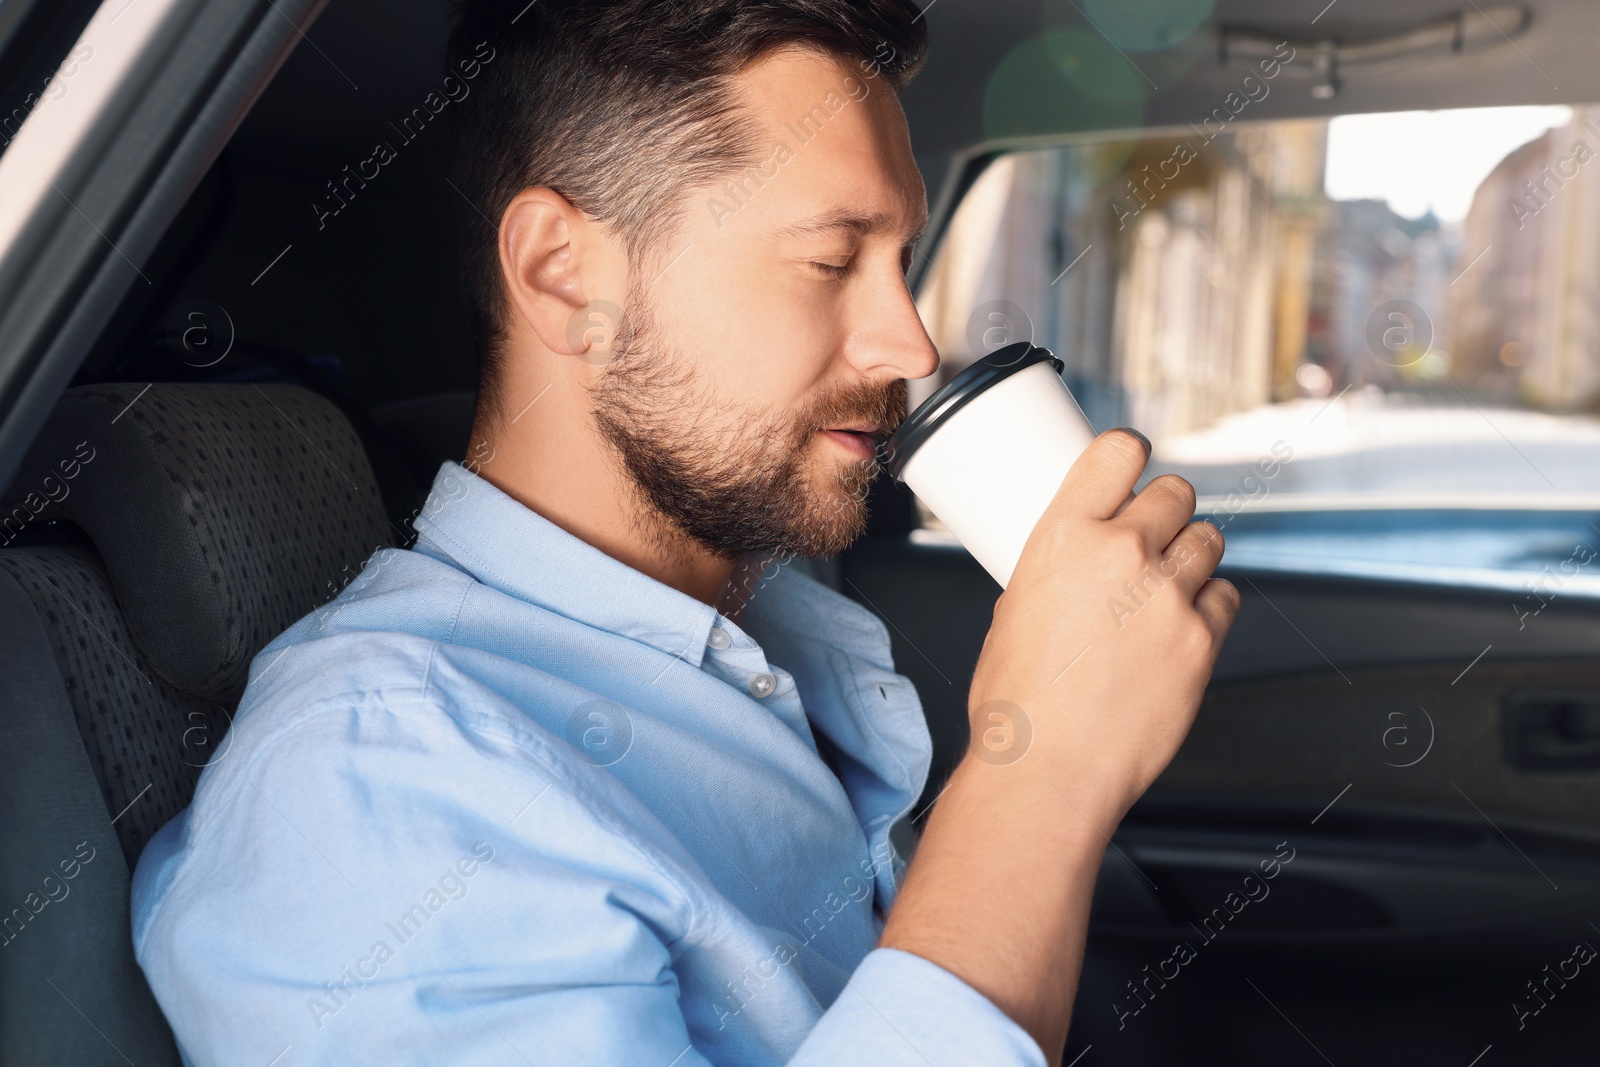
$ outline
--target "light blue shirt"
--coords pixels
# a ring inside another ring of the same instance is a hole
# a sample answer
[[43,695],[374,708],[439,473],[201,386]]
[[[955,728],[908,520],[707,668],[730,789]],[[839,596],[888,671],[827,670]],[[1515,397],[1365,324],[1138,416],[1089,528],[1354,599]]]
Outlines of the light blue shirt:
[[190,1065],[432,1064],[640,1065],[1044,1065],[1037,1043],[982,995],[932,962],[876,944],[905,868],[888,835],[924,787],[932,746],[912,684],[893,670],[884,624],[853,601],[785,565],[765,573],[739,624],[576,538],[456,463],[447,461],[434,480],[413,550],[381,549],[337,598],[298,622],[258,653],[228,740],[203,774],[191,806],[157,835],[139,861],[132,893],[136,955]]

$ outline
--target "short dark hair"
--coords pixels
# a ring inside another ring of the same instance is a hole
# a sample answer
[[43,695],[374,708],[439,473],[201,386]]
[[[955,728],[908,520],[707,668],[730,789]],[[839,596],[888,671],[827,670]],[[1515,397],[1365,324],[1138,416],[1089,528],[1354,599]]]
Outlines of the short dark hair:
[[730,77],[777,48],[803,46],[861,64],[864,74],[882,75],[897,91],[915,74],[927,49],[926,25],[914,0],[533,0],[457,0],[448,51],[450,71],[477,69],[471,94],[455,111],[454,180],[468,203],[462,207],[462,272],[480,366],[479,405],[500,411],[499,382],[508,309],[492,230],[513,198],[526,187],[549,186],[589,216],[615,226],[625,239],[631,264],[637,266],[681,220],[681,194],[754,163],[759,156],[750,124],[737,111],[727,85]]

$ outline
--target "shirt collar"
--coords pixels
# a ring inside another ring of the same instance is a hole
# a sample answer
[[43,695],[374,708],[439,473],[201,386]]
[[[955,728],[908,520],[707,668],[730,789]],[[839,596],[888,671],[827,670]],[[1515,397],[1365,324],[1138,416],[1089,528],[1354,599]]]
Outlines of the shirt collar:
[[716,609],[623,563],[553,523],[452,459],[442,463],[415,524],[419,534],[415,549],[452,562],[486,585],[594,628],[635,639],[700,667],[711,630],[720,617]]
[[773,565],[764,571],[747,599],[743,615],[745,629],[757,638],[767,625],[777,625],[818,640],[829,647],[846,651],[887,667],[891,664],[891,649],[885,626],[876,614],[844,594],[795,572],[789,565]]

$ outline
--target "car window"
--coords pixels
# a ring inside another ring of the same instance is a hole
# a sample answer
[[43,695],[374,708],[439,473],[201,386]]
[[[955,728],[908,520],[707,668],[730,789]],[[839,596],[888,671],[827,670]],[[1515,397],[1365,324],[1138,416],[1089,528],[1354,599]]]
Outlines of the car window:
[[1044,345],[1064,360],[1066,381],[1096,428],[1133,425],[1155,442],[1151,474],[1174,470],[1193,481],[1205,507],[1232,494],[1262,507],[1328,510],[1381,507],[1600,507],[1600,211],[1600,107],[1574,106],[1373,114],[1098,138],[998,156],[963,197],[919,290],[919,310],[944,359],[937,376],[914,384],[914,403],[979,355],[1020,339]]

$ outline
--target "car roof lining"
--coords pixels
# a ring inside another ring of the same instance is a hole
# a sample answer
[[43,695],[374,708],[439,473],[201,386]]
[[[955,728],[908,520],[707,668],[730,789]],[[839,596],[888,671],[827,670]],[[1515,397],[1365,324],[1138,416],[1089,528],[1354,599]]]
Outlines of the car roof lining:
[[[1600,100],[1600,66],[1593,63],[1593,42],[1600,37],[1600,7],[1589,0],[1542,0],[1520,4],[1532,14],[1527,30],[1509,44],[1463,55],[1424,60],[1385,72],[1346,71],[1340,91],[1329,100],[1312,98],[1309,78],[1280,79],[1265,98],[1249,106],[1253,120],[1323,117],[1354,113],[1531,104],[1570,104]],[[984,94],[992,71],[1012,48],[1046,29],[1038,0],[988,0],[984,4],[937,3],[928,9],[931,43],[928,61],[903,97],[919,157],[964,152],[992,144],[981,122]],[[1468,0],[1338,0],[1330,7],[1322,0],[1218,0],[1211,19],[1196,32],[1207,37],[1209,49],[1180,80],[1154,88],[1145,101],[1141,127],[1186,127],[1210,114],[1249,72],[1244,64],[1220,65],[1215,58],[1216,26],[1250,27],[1298,41],[1319,36],[1348,41],[1397,32],[1475,6]],[[1074,127],[1069,120],[1053,132],[1068,134],[1094,128],[1091,123]],[[1082,5],[1060,4],[1067,11]]]
[[[1589,0],[1539,0],[1519,4],[1531,12],[1531,24],[1512,44],[1462,56],[1431,59],[1381,74],[1347,70],[1339,94],[1325,101],[1312,98],[1308,78],[1283,79],[1249,113],[1252,120],[1331,116],[1348,113],[1523,104],[1600,102],[1600,66],[1593,62],[1592,42],[1600,38],[1600,6]],[[435,85],[442,72],[446,6],[443,0],[394,0],[380,30],[336,0],[311,32],[326,56],[350,55],[380,47],[391,58],[379,83],[363,78],[361,108],[299,109],[292,101],[348,92],[349,86],[332,62],[301,54],[279,76],[305,82],[304,93],[275,93],[263,98],[235,139],[235,147],[269,159],[286,143],[323,145],[339,154],[369,139],[372,117],[403,113]],[[918,156],[925,159],[991,147],[981,124],[983,95],[993,70],[1011,49],[1047,28],[1038,0],[937,1],[926,6],[931,42],[927,63],[902,95]],[[1220,66],[1215,57],[1216,27],[1249,27],[1298,41],[1321,36],[1348,41],[1395,32],[1472,7],[1470,0],[1311,0],[1217,0],[1212,16],[1196,33],[1206,40],[1206,52],[1181,79],[1150,91],[1140,127],[1183,127],[1211,113],[1249,70],[1242,63]],[[1069,134],[1095,128],[1065,124],[1051,132]],[[1082,4],[1046,5],[1070,11]]]
[[[1217,27],[1246,27],[1300,41],[1321,36],[1347,41],[1394,33],[1468,8],[1473,0],[1259,0],[1217,0],[1210,19],[1196,31],[1207,51],[1180,80],[1151,91],[1137,125],[1104,130],[1070,120],[1027,140],[994,140],[983,129],[983,99],[991,74],[1009,51],[1047,27],[1043,9],[1082,12],[1082,3],[1040,4],[1039,0],[936,1],[925,6],[931,43],[925,67],[902,95],[916,153],[935,212],[923,248],[931,255],[945,221],[984,164],[995,152],[1081,139],[1085,134],[1154,136],[1184,129],[1213,113],[1249,70],[1240,62],[1224,67],[1215,60]],[[441,0],[394,0],[380,26],[358,16],[363,4],[336,0],[312,30],[318,49],[300,49],[278,76],[295,84],[264,95],[230,144],[230,150],[263,166],[301,168],[317,178],[347,162],[350,146],[368,141],[376,117],[403,113],[435,86],[443,68],[447,5]],[[1600,101],[1600,65],[1593,62],[1590,42],[1600,39],[1600,5],[1588,0],[1537,0],[1520,4],[1532,18],[1513,44],[1456,57],[1442,57],[1383,71],[1343,70],[1340,90],[1332,99],[1315,99],[1309,77],[1282,77],[1237,123],[1401,110]],[[300,108],[300,99],[337,101],[350,94],[347,80],[332,58],[376,49],[391,57],[378,80],[362,77],[360,107]]]

